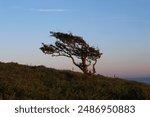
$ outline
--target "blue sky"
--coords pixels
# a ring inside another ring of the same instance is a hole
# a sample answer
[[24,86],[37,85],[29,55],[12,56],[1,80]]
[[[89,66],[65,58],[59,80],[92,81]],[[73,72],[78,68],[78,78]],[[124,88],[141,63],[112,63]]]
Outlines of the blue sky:
[[95,46],[100,48],[102,53],[104,53],[102,57],[98,62],[96,67],[97,73],[105,75],[112,76],[115,74],[120,77],[145,77],[150,76],[150,10],[150,0],[0,0],[0,61],[7,62],[17,62],[22,64],[35,65],[42,65],[59,69],[72,69],[79,70],[72,64],[71,60],[62,57],[58,58],[53,58],[49,56],[44,55],[39,49],[42,45],[41,44],[42,42],[47,43],[53,42],[49,36],[49,31],[73,32],[72,33],[83,37],[90,45]]

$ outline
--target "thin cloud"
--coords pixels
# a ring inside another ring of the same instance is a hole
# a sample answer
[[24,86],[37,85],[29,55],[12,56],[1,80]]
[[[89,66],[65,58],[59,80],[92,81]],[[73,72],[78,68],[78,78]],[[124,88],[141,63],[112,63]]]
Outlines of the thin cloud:
[[44,9],[40,8],[42,9],[33,9],[34,11],[41,12],[65,12],[67,10],[65,9]]

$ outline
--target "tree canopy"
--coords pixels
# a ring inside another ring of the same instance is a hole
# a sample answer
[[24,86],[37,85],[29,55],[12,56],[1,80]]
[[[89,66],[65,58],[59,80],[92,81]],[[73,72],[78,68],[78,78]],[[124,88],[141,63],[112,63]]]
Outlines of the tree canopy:
[[[50,32],[51,36],[56,38],[56,40],[55,44],[46,44],[42,43],[43,46],[39,49],[41,49],[43,53],[52,55],[53,56],[64,56],[72,59],[73,64],[75,65],[83,71],[83,73],[88,74],[92,74],[96,73],[95,66],[97,62],[97,58],[98,59],[100,58],[102,54],[98,48],[93,47],[86,43],[86,42],[82,37],[74,35],[71,33],[54,32]],[[79,61],[81,62],[77,62],[77,59],[81,60]]]

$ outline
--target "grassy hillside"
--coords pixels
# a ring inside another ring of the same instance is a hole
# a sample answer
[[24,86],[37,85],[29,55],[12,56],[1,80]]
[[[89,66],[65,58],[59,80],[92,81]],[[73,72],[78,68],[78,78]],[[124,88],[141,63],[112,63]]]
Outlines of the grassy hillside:
[[63,71],[47,68],[43,66],[30,66],[20,65],[16,63],[0,63],[0,99],[111,99],[146,99],[150,99],[150,85],[136,82],[134,81],[129,81],[121,79],[111,78],[105,77],[100,75],[96,75],[91,77],[89,77],[80,73],[68,71]]

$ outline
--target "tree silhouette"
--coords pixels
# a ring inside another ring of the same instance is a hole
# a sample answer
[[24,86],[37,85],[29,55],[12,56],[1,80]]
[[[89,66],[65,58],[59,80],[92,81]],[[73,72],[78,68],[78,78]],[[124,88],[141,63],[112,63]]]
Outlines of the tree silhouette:
[[[73,64],[75,65],[83,71],[83,73],[88,74],[92,74],[96,73],[95,66],[97,62],[97,58],[98,59],[101,57],[102,53],[100,53],[99,49],[97,49],[93,47],[89,46],[89,44],[88,44],[84,41],[82,37],[74,35],[71,33],[54,32],[50,32],[51,36],[55,37],[56,39],[56,41],[54,45],[51,44],[49,45],[42,43],[43,46],[39,49],[41,49],[43,53],[52,55],[53,56],[64,56],[72,59]],[[80,62],[76,62],[78,61],[79,58]]]

